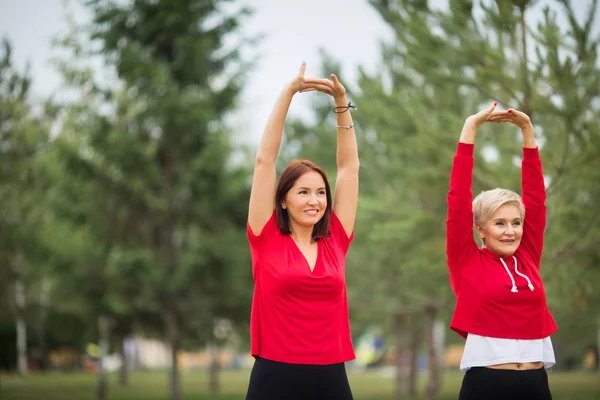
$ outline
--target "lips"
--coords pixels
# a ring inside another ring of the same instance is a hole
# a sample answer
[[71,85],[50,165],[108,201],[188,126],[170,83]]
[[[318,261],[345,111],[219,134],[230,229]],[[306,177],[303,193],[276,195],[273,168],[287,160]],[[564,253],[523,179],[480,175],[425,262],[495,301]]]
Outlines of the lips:
[[500,240],[501,243],[506,244],[510,244],[508,245],[515,243],[515,240],[513,239],[507,239],[505,240]]
[[304,213],[308,215],[314,216],[318,215],[319,211],[320,210],[314,209],[308,209],[310,210],[305,210]]

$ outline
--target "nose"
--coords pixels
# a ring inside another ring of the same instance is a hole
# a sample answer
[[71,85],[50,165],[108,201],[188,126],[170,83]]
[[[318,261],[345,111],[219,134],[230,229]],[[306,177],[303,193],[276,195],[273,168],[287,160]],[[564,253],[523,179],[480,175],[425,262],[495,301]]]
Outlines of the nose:
[[312,205],[318,204],[318,200],[316,195],[314,194],[310,196],[308,200],[308,203]]
[[506,229],[505,232],[507,235],[510,235],[514,234],[514,227],[510,224],[509,223]]

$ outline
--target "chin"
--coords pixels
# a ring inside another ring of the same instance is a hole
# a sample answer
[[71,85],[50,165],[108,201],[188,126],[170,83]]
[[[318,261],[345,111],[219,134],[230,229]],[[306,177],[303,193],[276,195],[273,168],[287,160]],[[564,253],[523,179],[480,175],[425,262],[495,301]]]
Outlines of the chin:
[[302,226],[313,226],[321,220],[322,216],[323,215],[309,216],[305,215],[301,215],[296,218],[293,218],[296,223]]
[[513,245],[509,247],[503,246],[501,246],[496,249],[496,253],[504,257],[513,255],[517,250],[519,246],[517,245]]
[[502,257],[507,257],[511,256],[516,252],[512,251],[501,251],[503,252],[498,252],[498,254]]
[[305,218],[304,221],[306,225],[315,225],[322,219],[322,215],[318,215],[320,216],[309,217],[311,218]]

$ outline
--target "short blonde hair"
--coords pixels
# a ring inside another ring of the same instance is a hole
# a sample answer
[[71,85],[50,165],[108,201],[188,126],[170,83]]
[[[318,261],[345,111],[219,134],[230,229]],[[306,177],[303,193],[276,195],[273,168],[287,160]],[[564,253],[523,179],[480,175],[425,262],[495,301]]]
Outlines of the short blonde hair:
[[525,219],[525,208],[521,196],[515,192],[507,189],[497,188],[490,190],[481,192],[473,201],[472,205],[474,224],[478,225],[482,227],[486,224],[487,220],[502,206],[506,204],[513,204],[519,207],[522,219]]

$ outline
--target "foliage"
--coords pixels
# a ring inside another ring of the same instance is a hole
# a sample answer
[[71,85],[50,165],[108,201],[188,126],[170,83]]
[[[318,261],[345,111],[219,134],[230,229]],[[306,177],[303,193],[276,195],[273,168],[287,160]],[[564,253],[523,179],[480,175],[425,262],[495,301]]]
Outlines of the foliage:
[[[420,310],[427,298],[433,297],[443,308],[448,321],[453,304],[445,262],[445,230],[446,196],[452,158],[462,125],[466,117],[495,101],[503,108],[513,107],[528,113],[535,125],[536,137],[540,144],[548,188],[548,224],[543,270],[549,302],[561,328],[556,337],[560,357],[571,353],[582,354],[582,349],[593,344],[600,304],[595,289],[599,281],[598,248],[595,244],[598,213],[594,205],[600,198],[596,185],[589,185],[598,179],[600,73],[597,58],[600,38],[594,32],[593,11],[578,21],[571,3],[519,1],[512,5],[502,2],[453,0],[447,9],[433,9],[426,2],[371,0],[372,4],[393,32],[394,40],[381,44],[382,61],[377,73],[370,74],[361,69],[357,88],[350,91],[351,100],[360,108],[353,113],[360,143],[361,167],[361,193],[355,240],[348,257],[348,280],[354,326],[372,323],[391,325],[393,313],[399,309]],[[522,140],[513,126],[484,125],[478,131],[473,192],[504,186],[520,192],[520,163]],[[290,131],[296,155],[330,166],[334,156],[323,151],[333,149],[333,114],[317,104],[315,108],[315,124],[294,123]],[[536,6],[543,17],[536,25],[527,18]],[[323,73],[328,75],[336,65],[330,60],[325,62]],[[557,21],[561,13],[568,17],[563,25]],[[575,347],[574,334],[584,339]],[[576,320],[579,334],[570,330]]]

